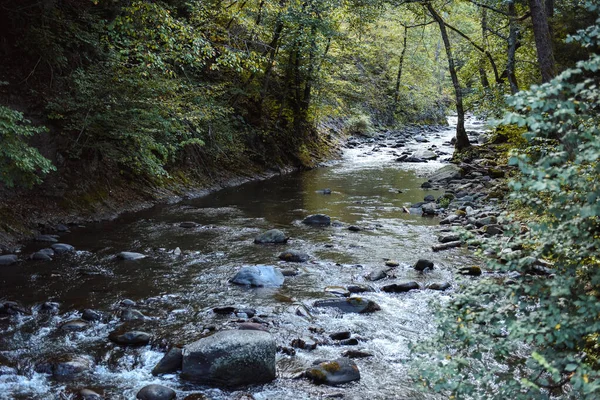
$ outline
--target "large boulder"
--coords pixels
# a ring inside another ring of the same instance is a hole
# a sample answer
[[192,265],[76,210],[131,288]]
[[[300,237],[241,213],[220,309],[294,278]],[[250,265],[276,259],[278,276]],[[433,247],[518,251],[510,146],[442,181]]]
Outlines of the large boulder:
[[281,271],[273,266],[261,265],[257,265],[255,266],[248,266],[242,267],[238,273],[232,278],[230,282],[236,284],[257,287],[266,287],[281,286],[284,282],[284,277]]
[[229,330],[218,332],[211,336],[203,338],[183,348],[183,360],[181,378],[199,383],[223,387],[236,387],[244,385],[267,383],[275,379],[276,344],[270,333],[258,330]]
[[320,226],[327,226],[331,225],[331,220],[330,216],[323,214],[314,214],[316,215],[311,215],[305,218],[302,222],[303,223],[307,225]]
[[359,297],[351,297],[353,298],[339,299],[329,299],[316,301],[314,304],[315,307],[334,308],[338,309],[345,313],[370,313],[381,309],[379,305],[373,301],[364,299]]
[[174,347],[170,350],[169,350],[153,369],[152,372],[153,376],[170,373],[174,373],[181,369],[183,357],[182,352],[182,348]]
[[333,386],[355,381],[360,379],[360,372],[355,362],[348,358],[339,358],[334,360],[322,362],[305,371],[304,376],[316,383]]
[[459,167],[454,164],[449,164],[439,169],[430,176],[429,181],[434,183],[437,182],[446,181],[454,179],[461,179],[463,172]]
[[285,234],[285,233],[280,230],[276,229],[272,229],[258,235],[254,240],[254,244],[283,244],[287,242],[289,238]]

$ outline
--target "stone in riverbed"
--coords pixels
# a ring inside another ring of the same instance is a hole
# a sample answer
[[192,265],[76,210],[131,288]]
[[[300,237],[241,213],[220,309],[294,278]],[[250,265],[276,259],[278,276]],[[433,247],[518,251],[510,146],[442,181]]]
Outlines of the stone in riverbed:
[[421,184],[421,188],[425,189],[429,189],[433,187],[433,186],[430,182],[426,181]]
[[54,256],[54,251],[51,249],[43,249],[41,250],[36,252],[31,255],[31,259],[33,260],[44,261],[50,261],[52,260],[52,256]]
[[282,244],[286,243],[290,239],[285,234],[285,233],[280,230],[276,229],[273,229],[266,231],[255,237],[254,242],[256,244]]
[[284,261],[291,262],[303,262],[308,261],[309,257],[310,256],[306,253],[298,250],[288,250],[279,254],[278,258]]
[[306,350],[313,350],[317,348],[318,344],[314,339],[308,337],[305,337],[301,338],[297,338],[291,341],[291,347]]
[[431,271],[434,267],[434,263],[426,259],[419,259],[415,264],[413,267],[416,270],[421,272],[427,269],[431,269]]
[[140,331],[129,331],[121,334],[119,331],[114,331],[109,335],[109,339],[113,342],[120,345],[141,346],[147,345],[150,342],[151,336],[150,334]]
[[328,286],[323,290],[327,293],[342,297],[346,297],[350,296],[350,292],[345,288],[340,286]]
[[372,292],[373,290],[373,288],[369,286],[365,285],[349,285],[348,287],[347,285],[347,290],[351,293],[357,293]]
[[374,355],[372,354],[361,350],[357,350],[351,349],[353,350],[347,350],[342,353],[343,358],[344,357],[351,358],[364,358],[371,357]]
[[60,329],[64,331],[82,331],[86,330],[89,326],[88,322],[85,321],[81,319],[75,319],[73,320],[67,321],[60,325]]
[[157,364],[152,371],[152,375],[156,376],[163,374],[174,373],[181,369],[182,367],[183,358],[182,349],[177,347],[172,347],[165,355]]
[[79,395],[81,399],[82,400],[103,400],[102,396],[96,392],[90,389],[83,389],[79,391]]
[[283,285],[285,279],[280,270],[272,266],[262,265],[258,265],[254,266],[248,266],[242,267],[238,273],[232,278],[230,282],[235,284],[256,287],[274,287]]
[[19,304],[17,302],[11,301],[5,301],[4,303],[0,303],[0,315],[6,315],[31,314],[31,312],[23,307]]
[[430,194],[430,195],[425,196],[424,199],[425,202],[435,202],[435,196],[434,196]]
[[9,254],[11,255],[4,255],[0,256],[0,266],[6,266],[11,265],[17,262],[18,261],[18,257],[15,255]]
[[322,214],[314,214],[316,215],[311,215],[305,218],[302,222],[303,223],[307,225],[320,226],[327,226],[331,225],[331,219],[328,215]]
[[387,260],[385,263],[386,266],[392,268],[398,267],[400,265],[399,262],[398,262],[394,260]]
[[412,155],[412,157],[424,160],[433,160],[437,158],[437,154],[432,151],[424,149],[423,150],[419,150],[415,151]]
[[373,270],[365,277],[370,281],[375,281],[385,279],[388,275],[389,268],[381,268]]
[[193,228],[198,226],[199,225],[195,222],[191,221],[184,221],[179,224],[179,227],[186,228]]
[[341,299],[329,299],[316,301],[314,304],[315,307],[336,308],[345,313],[369,313],[381,310],[380,306],[376,303],[370,300],[363,299],[359,297],[351,297],[353,298]]
[[459,269],[459,273],[463,274],[464,275],[475,276],[479,276],[483,273],[482,272],[481,268],[478,266],[474,266],[470,267],[464,267]]
[[168,387],[156,384],[152,384],[144,387],[136,394],[136,399],[143,400],[171,400],[176,398],[176,392]]
[[146,317],[139,311],[128,308],[126,309],[121,311],[120,318],[123,321],[136,321],[144,320]]
[[455,179],[461,179],[463,173],[462,169],[457,166],[453,164],[449,164],[439,169],[430,176],[429,181],[435,183],[443,181],[447,181]]
[[348,331],[340,331],[342,332],[338,332],[330,334],[329,337],[333,340],[343,340],[348,339],[351,337],[351,333]]
[[89,309],[83,309],[81,319],[88,321],[99,321],[103,319],[104,315],[100,312],[95,310]]
[[275,379],[275,359],[277,347],[271,334],[258,330],[231,330],[227,331],[221,331],[185,346],[183,350],[183,360],[181,378],[198,383],[223,387],[236,387],[244,385],[266,383]]
[[347,358],[340,358],[330,361],[322,362],[313,367],[306,370],[304,376],[316,383],[333,386],[355,381],[360,379],[360,373],[356,364],[351,360]]
[[117,258],[119,259],[128,261],[141,259],[146,258],[146,255],[139,253],[133,252],[129,252],[125,251],[118,254],[117,253]]
[[91,358],[92,357],[75,355],[64,355],[52,360],[38,364],[34,367],[36,372],[52,374],[57,380],[71,380],[92,369],[95,364]]
[[398,284],[392,284],[381,287],[383,291],[389,293],[400,293],[407,292],[411,290],[416,290],[420,289],[420,287],[418,283],[413,281],[409,282],[405,282]]
[[459,234],[451,233],[450,234],[442,235],[438,237],[438,241],[441,243],[446,243],[456,241],[462,240],[461,239]]
[[58,241],[58,236],[54,235],[37,235],[39,236],[35,237],[35,241],[42,242],[53,243],[57,243]]
[[71,245],[63,243],[56,243],[50,246],[57,256],[59,254],[74,252],[75,248]]
[[446,282],[438,282],[434,283],[428,284],[426,288],[431,290],[444,291],[450,288],[451,287],[450,283]]

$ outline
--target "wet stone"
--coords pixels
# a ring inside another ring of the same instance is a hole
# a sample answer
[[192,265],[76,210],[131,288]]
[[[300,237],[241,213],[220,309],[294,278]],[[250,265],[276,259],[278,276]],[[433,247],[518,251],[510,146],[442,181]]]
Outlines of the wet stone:
[[322,362],[315,366],[306,370],[304,376],[316,383],[334,386],[358,380],[360,379],[360,373],[356,364],[351,360],[347,358],[339,358],[331,361]]
[[328,215],[322,214],[314,214],[316,215],[311,215],[305,218],[302,222],[303,223],[307,225],[320,226],[327,226],[331,225],[331,219]]
[[35,241],[39,242],[56,243],[58,242],[58,236],[54,235],[39,235],[35,237]]
[[120,302],[120,306],[125,307],[132,307],[136,306],[136,302],[130,299],[125,299]]
[[12,301],[7,301],[3,303],[0,303],[0,315],[11,315],[26,314],[30,314],[30,311],[26,309],[22,306],[16,302]]
[[90,389],[83,389],[79,391],[79,395],[81,399],[82,400],[104,400],[103,396],[102,396],[96,392]]
[[141,259],[146,258],[146,255],[139,253],[133,252],[129,252],[125,251],[127,252],[122,252],[116,255],[118,259],[128,261]]
[[120,319],[123,321],[130,321],[143,320],[146,318],[143,313],[137,310],[127,309],[126,309],[121,312]]
[[59,303],[55,302],[45,302],[40,306],[40,311],[46,313],[50,314],[54,314],[58,313],[60,305]]
[[156,376],[158,375],[165,374],[174,373],[181,369],[182,367],[183,358],[182,349],[177,347],[171,348],[152,370],[152,375]]
[[343,357],[354,358],[364,358],[371,357],[374,355],[366,351],[350,349],[352,350],[345,350],[342,354]]
[[165,386],[156,384],[152,384],[144,387],[136,394],[136,399],[143,400],[171,400],[176,398],[176,392],[173,390]]
[[198,226],[199,225],[195,222],[191,221],[184,221],[179,224],[179,227],[184,228],[193,228]]
[[347,285],[347,290],[351,293],[357,293],[372,292],[373,290],[374,289],[369,286],[365,285],[349,285],[348,287]]
[[47,252],[41,251],[36,252],[32,254],[31,258],[32,260],[43,261],[51,261],[54,254],[54,251],[50,249],[47,249],[52,251],[52,254],[48,254]]
[[328,286],[323,290],[327,293],[342,297],[346,297],[350,296],[350,292],[345,288],[340,286]]
[[18,261],[18,257],[15,255],[9,254],[11,255],[1,255],[0,258],[0,266],[8,266],[13,264],[17,262]]
[[230,282],[238,285],[242,285],[254,287],[274,287],[283,285],[285,279],[280,270],[272,266],[260,265],[248,266],[242,267],[238,273],[232,278]]
[[414,264],[413,268],[418,271],[423,271],[427,269],[433,270],[434,266],[433,262],[426,259],[420,259]]
[[306,350],[313,350],[317,348],[318,344],[318,342],[311,338],[307,337],[302,337],[304,338],[297,338],[291,341],[291,347]]
[[285,234],[285,233],[280,230],[276,229],[271,229],[257,236],[254,240],[254,244],[282,244],[286,243],[290,239]]
[[382,268],[371,271],[366,277],[367,279],[371,281],[376,281],[384,279],[388,276],[388,273],[389,269],[387,268]]
[[89,326],[88,322],[85,321],[81,319],[77,319],[73,320],[67,321],[60,325],[60,329],[66,331],[82,331],[86,330]]
[[349,339],[351,335],[352,334],[348,331],[343,331],[339,332],[336,332],[329,335],[329,337],[333,340],[342,340]]
[[399,262],[398,262],[394,260],[389,260],[385,262],[385,264],[386,266],[392,268],[398,267],[400,265]]
[[140,331],[131,331],[123,333],[122,334],[118,331],[114,331],[109,335],[109,339],[113,342],[120,345],[143,346],[148,344],[150,342],[151,336],[150,334]]
[[407,292],[411,290],[416,290],[420,289],[420,287],[418,283],[413,281],[409,282],[406,282],[397,284],[393,284],[387,285],[382,287],[382,291],[389,293],[400,293]]
[[460,240],[460,235],[452,233],[451,234],[441,235],[438,237],[438,241],[441,243],[447,243]]
[[212,311],[217,314],[222,315],[228,315],[234,313],[236,309],[234,308],[236,307],[226,306],[224,307],[214,307]]
[[89,321],[99,321],[103,319],[103,314],[100,312],[95,310],[89,309],[84,309],[82,312],[82,316],[80,317],[84,320]]
[[278,258],[284,261],[291,262],[304,262],[309,260],[309,255],[306,253],[302,251],[296,250],[288,250],[279,254]]
[[359,343],[358,339],[354,338],[348,338],[350,339],[345,339],[338,342],[339,345],[344,346],[354,346],[359,344]]
[[335,308],[345,313],[369,313],[381,310],[380,306],[376,303],[370,300],[363,299],[358,297],[351,297],[353,298],[341,299],[334,299],[320,300],[315,302],[314,305],[316,307],[327,308]]
[[51,247],[55,254],[61,254],[73,252],[75,251],[75,248],[71,245],[63,243],[56,243],[51,246]]
[[450,283],[446,282],[435,282],[437,283],[432,283],[428,285],[427,284],[427,289],[440,291],[444,291],[450,288],[451,287]]
[[348,230],[353,232],[357,232],[362,231],[362,228],[359,227],[354,225],[352,225],[348,227]]

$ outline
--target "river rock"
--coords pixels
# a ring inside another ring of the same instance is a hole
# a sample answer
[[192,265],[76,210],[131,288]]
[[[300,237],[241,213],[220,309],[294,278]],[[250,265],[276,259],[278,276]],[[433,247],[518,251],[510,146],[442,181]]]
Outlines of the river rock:
[[82,312],[81,320],[82,319],[86,321],[99,321],[103,319],[104,315],[100,312],[95,310],[89,309],[84,309]]
[[134,307],[136,306],[136,302],[134,300],[130,299],[124,299],[120,302],[120,306],[125,307]]
[[79,391],[79,395],[81,399],[82,400],[104,400],[103,396],[102,396],[96,392],[90,389],[83,389]]
[[65,355],[57,358],[57,359],[41,363],[35,366],[36,372],[52,374],[56,379],[63,380],[70,380],[74,379],[81,374],[93,369],[94,363],[91,357],[75,355]]
[[296,348],[307,350],[313,350],[317,348],[318,344],[318,342],[311,338],[307,337],[302,337],[304,338],[299,338],[293,339],[291,343],[291,347]]
[[342,354],[343,357],[352,358],[364,358],[371,357],[374,355],[366,351],[350,349],[352,350],[345,350]]
[[39,235],[35,237],[35,241],[39,242],[56,243],[58,242],[58,236],[54,235]]
[[130,331],[123,333],[119,331],[114,331],[109,334],[109,339],[113,342],[120,345],[141,346],[147,345],[150,342],[151,336],[150,334],[140,331]]
[[388,260],[384,262],[387,267],[393,268],[398,267],[400,265],[398,261],[392,260]]
[[309,257],[310,256],[306,253],[298,250],[288,250],[279,254],[279,259],[289,262],[303,262],[308,261]]
[[191,221],[184,221],[179,224],[179,227],[184,228],[193,228],[198,226],[198,223]]
[[436,214],[437,206],[438,205],[434,202],[429,202],[431,203],[427,203],[421,206],[421,210],[423,215],[427,215],[431,216]]
[[439,169],[432,174],[429,179],[430,182],[435,183],[443,181],[447,181],[455,179],[461,179],[463,171],[457,166],[453,164],[449,164]]
[[501,227],[497,224],[489,224],[491,225],[486,225],[482,227],[483,232],[490,235],[499,235],[504,233]]
[[40,311],[44,313],[50,314],[54,314],[58,313],[60,305],[58,302],[52,302],[48,301],[43,303],[40,307]]
[[435,282],[437,283],[432,283],[428,285],[427,284],[427,289],[440,291],[444,291],[450,288],[451,287],[450,283],[446,282]]
[[146,255],[139,253],[133,252],[129,252],[125,251],[118,254],[117,253],[117,258],[119,259],[128,261],[141,259],[146,258]]
[[329,335],[329,337],[333,340],[343,340],[348,339],[351,337],[351,333],[348,331],[343,331],[339,332],[336,332]]
[[426,259],[420,259],[414,264],[413,268],[416,270],[421,272],[427,269],[431,269],[431,271],[434,267],[434,263]]
[[171,348],[152,370],[152,375],[156,376],[163,374],[174,373],[182,368],[183,356],[182,349],[177,347]]
[[332,192],[333,191],[329,188],[324,188],[326,189],[317,190],[317,193],[321,194],[330,195]]
[[88,322],[85,321],[81,319],[75,319],[73,320],[67,321],[60,325],[60,329],[66,331],[82,331],[86,330],[89,326]]
[[52,245],[51,246],[52,250],[56,253],[54,254],[60,254],[74,252],[75,248],[71,245],[63,243],[56,243]]
[[433,187],[433,186],[430,182],[426,181],[421,184],[421,188],[425,189],[429,189]]
[[256,287],[271,287],[283,285],[285,279],[280,270],[272,266],[262,265],[257,265],[253,266],[248,266],[242,267],[238,273],[232,278],[230,282],[235,284]]
[[464,275],[475,276],[479,276],[483,273],[482,272],[481,268],[478,266],[474,266],[470,267],[464,267],[459,269],[459,273],[463,274]]
[[[36,252],[31,255],[31,259],[33,260],[42,261],[51,261],[54,254],[54,251],[51,249],[43,249],[41,250]],[[50,250],[52,253],[47,252],[42,250]]]
[[449,234],[441,235],[438,237],[438,241],[441,243],[446,243],[456,241],[462,240],[461,239],[459,234],[451,233]]
[[10,315],[27,314],[31,314],[31,312],[23,307],[19,304],[17,302],[11,301],[6,301],[2,303],[0,303],[0,315]]
[[286,243],[290,239],[285,234],[285,233],[280,230],[276,229],[272,229],[258,235],[254,240],[254,244],[282,244]]
[[358,285],[351,285],[347,286],[347,290],[351,293],[356,293],[371,292],[375,290],[371,287],[370,286],[357,284]]
[[382,287],[382,291],[389,293],[400,293],[407,292],[411,290],[416,290],[420,289],[419,283],[412,281],[408,282],[405,282],[397,284],[393,284],[387,285]]
[[418,150],[413,153],[412,157],[424,160],[433,160],[437,158],[437,154],[432,151],[424,149],[420,150]]
[[144,387],[136,394],[136,399],[143,400],[171,400],[176,398],[176,392],[168,387],[156,384],[152,384]]
[[18,261],[18,257],[15,255],[10,254],[8,255],[1,255],[0,258],[0,266],[8,266],[13,264],[17,262]]
[[333,386],[355,381],[360,379],[360,373],[356,364],[351,360],[347,358],[338,358],[337,360],[322,362],[313,367],[306,370],[304,376],[319,384],[323,384]]
[[370,300],[363,299],[359,297],[351,297],[353,298],[341,299],[333,299],[319,300],[314,303],[314,307],[336,308],[345,313],[369,313],[381,310],[380,306],[376,303]]
[[427,202],[434,202],[435,200],[435,196],[432,195],[428,195],[424,197],[424,201]]
[[121,311],[120,319],[123,321],[127,321],[144,320],[146,317],[139,311],[128,308],[126,309]]
[[340,286],[328,286],[323,290],[327,293],[335,295],[335,296],[346,297],[350,296],[350,292],[345,288]]
[[475,223],[475,225],[479,228],[480,228],[486,225],[496,224],[497,222],[497,218],[493,216],[490,216],[482,218],[476,220]]
[[371,271],[366,277],[367,279],[371,281],[375,281],[385,279],[388,275],[389,268],[381,268]]
[[184,347],[183,352],[183,360],[181,378],[199,383],[218,386],[235,387],[243,385],[267,383],[275,379],[275,360],[277,347],[271,333],[257,330],[229,330],[217,332],[211,336],[201,339]]
[[307,225],[320,226],[327,226],[331,225],[331,219],[328,215],[322,214],[314,214],[316,215],[311,215],[305,218],[302,222],[303,223]]

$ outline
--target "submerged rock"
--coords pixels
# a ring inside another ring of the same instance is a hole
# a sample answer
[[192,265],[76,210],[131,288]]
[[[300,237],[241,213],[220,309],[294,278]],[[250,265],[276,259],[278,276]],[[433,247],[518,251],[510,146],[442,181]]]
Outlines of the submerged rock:
[[146,255],[139,253],[133,252],[129,252],[125,251],[118,254],[117,253],[117,258],[123,260],[129,261],[132,260],[136,260],[146,258]]
[[82,400],[104,400],[103,396],[102,396],[96,392],[90,389],[83,389],[79,391],[79,395],[81,399]]
[[427,286],[427,289],[440,291],[444,291],[450,288],[451,287],[450,283],[446,282],[435,282],[437,283],[432,283]]
[[351,349],[353,350],[347,350],[342,353],[343,358],[344,357],[353,358],[364,358],[371,357],[374,355],[370,353],[365,351]]
[[152,384],[144,387],[136,394],[136,399],[143,400],[171,400],[176,398],[176,392],[168,387],[156,384]]
[[183,357],[182,348],[174,347],[167,352],[163,358],[159,361],[152,371],[152,375],[156,376],[161,374],[174,373],[182,368]]
[[92,369],[94,365],[92,358],[87,356],[73,355],[64,355],[52,360],[40,363],[35,366],[35,372],[51,374],[57,379],[62,380],[70,380],[74,379],[81,374],[86,372]]
[[199,383],[223,387],[235,387],[243,385],[267,383],[275,379],[275,359],[277,347],[271,334],[260,330],[230,330],[218,332],[211,336],[203,338],[184,347],[183,352],[183,360],[181,378]]
[[298,250],[288,250],[279,254],[279,259],[290,262],[303,262],[308,261],[309,257],[310,256],[306,253]]
[[254,240],[254,244],[282,244],[286,243],[290,239],[285,234],[285,233],[280,230],[276,229],[271,229],[257,236]]
[[416,290],[420,289],[420,287],[418,283],[413,281],[409,282],[407,282],[396,284],[392,284],[381,287],[383,291],[389,293],[400,293],[407,292],[411,290]]
[[341,299],[329,299],[316,301],[314,304],[315,307],[336,308],[345,313],[369,313],[381,310],[380,306],[376,303],[370,300],[363,299],[359,297],[351,297],[353,298]]
[[6,266],[11,265],[17,262],[18,261],[18,257],[15,255],[9,254],[11,255],[1,255],[0,258],[0,266]]
[[305,218],[302,222],[303,223],[307,225],[320,226],[327,226],[331,225],[331,220],[330,216],[323,214],[314,214],[316,215],[311,215]]
[[35,237],[35,241],[39,242],[56,243],[58,242],[58,236],[54,235],[39,235]]
[[82,316],[80,317],[84,320],[89,321],[99,321],[103,319],[104,317],[103,313],[100,312],[95,310],[89,309],[84,309],[82,312]]
[[339,358],[331,361],[322,362],[315,366],[306,370],[304,376],[316,383],[334,386],[358,380],[360,379],[360,373],[356,364],[351,360],[347,358]]
[[74,252],[75,248],[71,245],[63,243],[56,243],[51,246],[51,247],[55,254],[60,254]]
[[67,321],[60,325],[60,329],[66,331],[82,331],[86,330],[89,326],[88,322],[85,321],[81,319],[75,319],[73,320]]
[[179,224],[179,227],[186,228],[193,228],[198,226],[199,224],[195,222],[191,221],[184,221]]
[[280,270],[272,266],[262,265],[257,265],[255,266],[248,266],[242,267],[238,273],[232,278],[230,282],[235,284],[256,287],[266,287],[281,286],[284,282],[284,277]]
[[150,342],[151,336],[150,334],[140,331],[129,331],[121,334],[119,331],[114,331],[109,335],[109,339],[113,342],[120,345],[143,346],[148,344]]
[[16,302],[12,301],[7,301],[3,303],[0,303],[0,315],[10,315],[27,314],[31,314],[31,312]]
[[426,259],[420,259],[414,264],[413,268],[416,270],[421,272],[427,269],[431,269],[431,271],[434,267],[434,263]]

